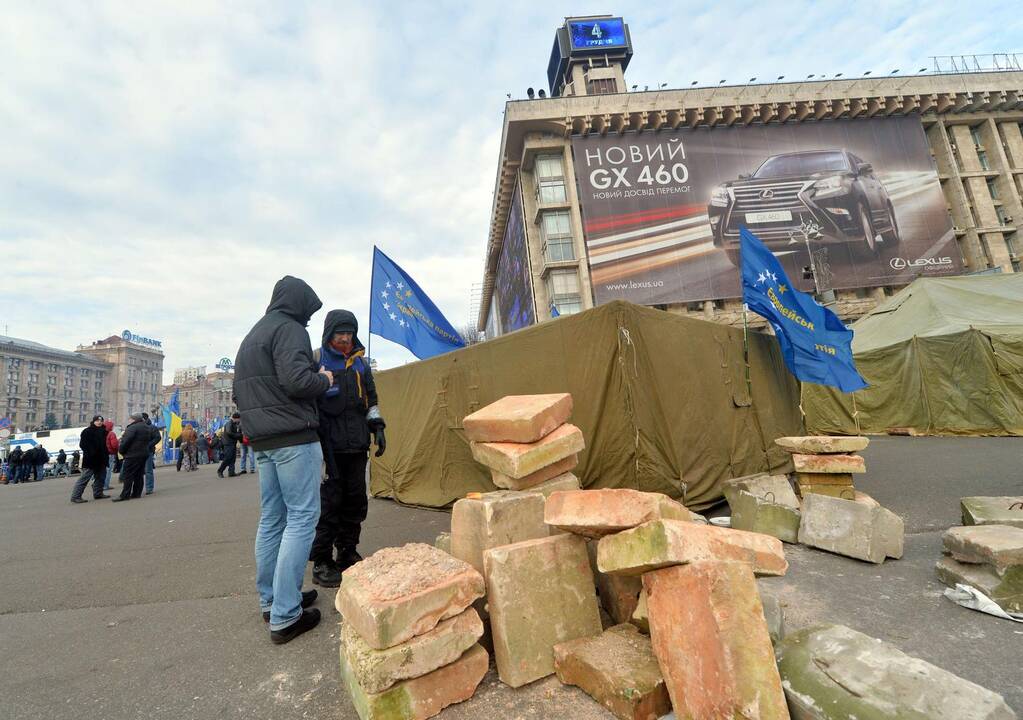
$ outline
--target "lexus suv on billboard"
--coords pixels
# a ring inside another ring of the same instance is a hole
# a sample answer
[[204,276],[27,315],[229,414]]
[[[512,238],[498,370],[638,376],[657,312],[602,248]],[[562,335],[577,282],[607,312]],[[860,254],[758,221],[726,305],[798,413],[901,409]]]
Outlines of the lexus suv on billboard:
[[846,150],[835,149],[781,154],[768,157],[755,172],[721,184],[713,189],[708,207],[708,213],[715,246],[724,249],[733,265],[739,266],[739,227],[745,225],[770,248],[778,249],[794,242],[804,243],[804,239],[799,229],[803,221],[820,226],[821,242],[853,242],[860,257],[871,258],[877,255],[882,244],[889,246],[898,244],[900,238],[895,212],[887,190],[875,174],[872,165]]

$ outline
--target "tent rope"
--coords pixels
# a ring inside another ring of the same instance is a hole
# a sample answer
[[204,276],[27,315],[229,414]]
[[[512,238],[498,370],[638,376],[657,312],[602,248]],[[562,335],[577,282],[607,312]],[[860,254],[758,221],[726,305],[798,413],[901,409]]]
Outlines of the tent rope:
[[852,416],[855,422],[857,435],[862,435],[860,424],[859,417],[859,412],[857,406],[856,399],[856,395],[855,390],[852,394],[853,411]]

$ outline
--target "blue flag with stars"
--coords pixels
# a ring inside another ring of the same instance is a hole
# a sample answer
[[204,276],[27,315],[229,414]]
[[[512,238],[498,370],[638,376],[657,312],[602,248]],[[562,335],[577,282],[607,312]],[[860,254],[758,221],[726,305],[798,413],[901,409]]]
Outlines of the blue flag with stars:
[[743,226],[740,232],[743,300],[749,309],[767,319],[776,333],[786,365],[792,374],[801,381],[837,387],[844,392],[851,392],[868,386],[855,368],[851,347],[853,334],[831,310],[820,305],[809,295],[793,288],[779,261],[752,232]]
[[378,248],[374,247],[370,309],[370,332],[406,347],[419,359],[424,359],[463,347],[465,343],[459,334],[411,277]]

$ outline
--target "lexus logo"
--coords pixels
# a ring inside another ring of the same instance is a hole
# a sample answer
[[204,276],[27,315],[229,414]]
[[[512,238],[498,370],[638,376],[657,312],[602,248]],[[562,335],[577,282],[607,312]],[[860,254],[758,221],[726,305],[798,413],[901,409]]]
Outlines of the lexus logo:
[[772,199],[774,196],[774,191],[771,189],[765,189],[760,192],[760,199]]
[[953,261],[951,257],[925,258],[921,258],[914,260],[909,260],[900,257],[896,257],[889,261],[890,267],[897,271],[904,270],[908,268],[912,268],[932,266],[951,266]]

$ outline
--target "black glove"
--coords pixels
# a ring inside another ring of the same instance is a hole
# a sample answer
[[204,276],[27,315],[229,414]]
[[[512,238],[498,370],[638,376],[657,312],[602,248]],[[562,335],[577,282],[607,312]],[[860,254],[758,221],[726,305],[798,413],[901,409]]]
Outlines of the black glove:
[[383,427],[379,427],[374,430],[374,438],[377,446],[377,450],[375,453],[375,457],[379,457],[384,454],[386,447],[386,440]]

